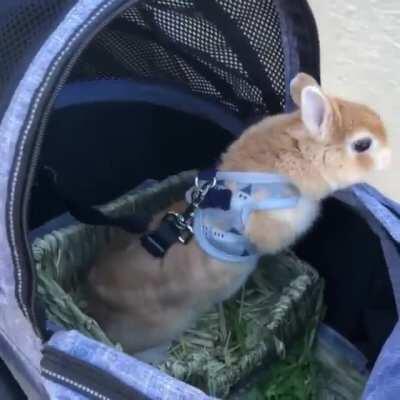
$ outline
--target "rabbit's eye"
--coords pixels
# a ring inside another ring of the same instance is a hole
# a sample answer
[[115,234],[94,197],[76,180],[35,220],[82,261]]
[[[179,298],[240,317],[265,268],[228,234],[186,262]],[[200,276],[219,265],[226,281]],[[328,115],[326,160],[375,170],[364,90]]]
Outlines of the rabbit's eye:
[[364,138],[356,141],[352,144],[353,150],[358,153],[362,153],[370,149],[370,148],[372,144],[372,139],[370,138]]

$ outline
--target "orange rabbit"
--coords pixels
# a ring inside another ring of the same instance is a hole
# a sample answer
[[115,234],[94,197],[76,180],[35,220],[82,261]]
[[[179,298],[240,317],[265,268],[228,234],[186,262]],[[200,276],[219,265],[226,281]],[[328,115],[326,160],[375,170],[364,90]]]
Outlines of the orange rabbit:
[[[384,168],[390,162],[390,148],[384,126],[379,116],[366,106],[326,95],[312,77],[301,73],[292,82],[291,89],[292,97],[300,109],[292,113],[268,117],[247,129],[227,150],[222,156],[218,171],[229,171],[273,174],[286,177],[296,189],[297,201],[291,208],[257,209],[250,212],[244,223],[241,240],[246,240],[258,254],[276,253],[290,246],[310,227],[317,217],[321,200],[336,190],[361,181],[372,171]],[[195,233],[195,238],[186,245],[175,243],[162,259],[153,257],[141,245],[138,236],[126,235],[123,241],[116,243],[101,254],[92,267],[89,279],[91,290],[88,312],[99,322],[110,338],[120,343],[128,353],[136,354],[147,361],[152,360],[148,349],[165,344],[179,336],[201,311],[232,296],[243,284],[256,266],[254,259],[245,257],[233,261],[211,256]],[[233,192],[238,189],[234,181],[227,184]],[[182,211],[184,203],[173,207],[176,211]],[[259,192],[253,196],[268,196]]]

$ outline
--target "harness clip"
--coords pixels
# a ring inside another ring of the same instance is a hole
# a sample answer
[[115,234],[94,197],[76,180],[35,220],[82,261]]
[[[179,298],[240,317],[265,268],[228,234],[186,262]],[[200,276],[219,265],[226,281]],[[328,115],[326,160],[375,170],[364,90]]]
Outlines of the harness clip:
[[191,195],[191,202],[186,210],[181,214],[173,212],[169,212],[166,216],[166,218],[173,217],[174,221],[175,227],[179,230],[180,234],[178,237],[179,242],[183,244],[187,244],[193,235],[193,221],[194,213],[204,199],[207,194],[209,190],[216,186],[217,181],[214,177],[212,181],[206,182],[201,186],[198,177],[196,177],[195,182],[195,186],[193,191]]

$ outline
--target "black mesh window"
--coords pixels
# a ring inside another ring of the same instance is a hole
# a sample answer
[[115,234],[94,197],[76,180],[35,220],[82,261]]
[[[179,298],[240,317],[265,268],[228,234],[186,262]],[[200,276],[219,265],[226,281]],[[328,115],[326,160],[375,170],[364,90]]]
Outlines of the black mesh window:
[[146,0],[127,10],[98,34],[95,39],[82,55],[70,78],[71,81],[101,79],[134,79],[141,78],[178,85],[200,95],[223,104],[231,110],[245,119],[278,112],[284,108],[285,96],[285,62],[282,48],[279,18],[272,0]]
[[255,50],[266,72],[269,77],[274,90],[278,93],[282,102],[281,105],[284,105],[282,100],[285,94],[284,67],[285,63],[281,41],[280,22],[272,2],[268,1],[252,0],[247,0],[244,2],[234,2],[226,0],[221,0],[227,11],[237,24],[250,44]]
[[77,1],[75,0],[0,0],[1,9],[0,16],[0,59],[1,63],[0,72],[0,117],[1,119],[5,107],[23,74],[35,54],[49,34],[57,25],[70,7]]

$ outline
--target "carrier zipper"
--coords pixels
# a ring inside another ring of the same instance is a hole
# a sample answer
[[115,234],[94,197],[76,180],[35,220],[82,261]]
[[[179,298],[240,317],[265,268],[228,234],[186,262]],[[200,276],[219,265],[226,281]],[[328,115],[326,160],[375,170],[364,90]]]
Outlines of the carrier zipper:
[[149,398],[103,369],[70,355],[51,346],[46,346],[43,351],[43,358],[41,364],[42,375],[49,380],[67,387],[87,397],[97,400],[146,400]]
[[49,379],[58,382],[62,383],[67,386],[71,386],[79,391],[90,395],[97,399],[104,400],[111,400],[110,398],[103,395],[70,379],[66,378],[63,376],[59,374],[53,372],[45,368],[42,368],[42,374]]
[[[14,168],[12,180],[16,180],[15,187],[20,189],[22,194],[19,202],[14,202],[20,206],[8,210],[9,217],[20,223],[14,225],[20,230],[11,241],[14,245],[14,260],[16,267],[16,294],[18,302],[25,316],[29,318],[35,331],[41,339],[46,339],[46,333],[43,315],[38,317],[38,304],[36,296],[36,282],[37,278],[29,242],[26,234],[28,223],[28,206],[31,194],[31,190],[39,159],[46,128],[54,101],[67,80],[77,60],[94,36],[114,18],[130,6],[140,0],[109,0],[93,13],[64,47],[59,56],[50,67],[42,85],[28,115],[24,136],[35,135],[31,154],[20,164],[20,168]],[[73,54],[60,73],[54,72],[61,67],[69,53],[73,49],[74,43],[79,41],[86,33],[87,37],[78,45]],[[44,98],[48,98],[47,103],[43,105],[42,115],[39,121],[32,123],[35,118],[35,114]],[[97,22],[101,22],[90,33],[86,31]],[[20,143],[17,152],[21,157],[24,151]],[[58,82],[52,91],[51,85],[57,78]],[[117,7],[107,14],[103,15],[112,7]],[[20,173],[21,168],[26,171]],[[29,169],[25,170],[28,163]],[[17,218],[19,213],[21,219]],[[50,96],[46,96],[51,91]]]

